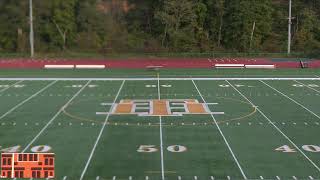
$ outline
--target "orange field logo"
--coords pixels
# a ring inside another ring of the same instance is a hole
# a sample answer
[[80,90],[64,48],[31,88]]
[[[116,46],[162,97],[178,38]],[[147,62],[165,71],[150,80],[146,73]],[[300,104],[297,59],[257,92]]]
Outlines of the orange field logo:
[[[122,100],[118,103],[114,104],[110,114],[119,115],[126,115],[135,114],[141,116],[181,116],[187,114],[225,114],[222,112],[211,112],[207,104],[203,103],[199,103],[198,100],[192,99],[172,99],[168,100],[162,99],[164,100]],[[110,113],[104,112],[97,112],[97,114],[108,114]],[[216,103],[210,103],[213,104],[218,104]]]
[[1,178],[54,178],[54,161],[55,155],[52,153],[2,153],[1,156]]

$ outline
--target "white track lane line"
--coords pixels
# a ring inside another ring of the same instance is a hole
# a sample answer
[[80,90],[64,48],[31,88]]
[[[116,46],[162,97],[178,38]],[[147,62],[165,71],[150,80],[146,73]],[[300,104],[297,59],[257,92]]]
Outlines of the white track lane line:
[[[0,78],[0,80],[10,80],[15,81],[19,80],[28,81],[51,81],[55,80],[64,81],[90,81],[88,80],[95,81],[124,81],[122,80],[131,81],[155,81],[159,78]],[[202,78],[198,78],[183,77],[179,78],[160,78],[160,80],[176,81],[185,80],[185,81],[196,80],[198,81],[203,80],[207,81],[208,80],[254,80],[252,81],[261,80],[320,80],[320,77],[316,78],[303,78],[299,77],[295,78],[284,78],[278,77],[270,78],[266,77],[256,78],[234,78],[230,77],[220,78],[212,78],[208,77]]]
[[123,80],[121,85],[116,95],[112,104],[113,104],[110,108],[108,113],[102,126],[98,136],[97,137],[97,138],[93,147],[90,154],[85,166],[81,174],[80,180],[82,180],[83,179],[88,167],[89,167],[89,165],[94,154],[96,148],[102,135],[105,128],[108,122],[108,120],[109,118],[114,105],[116,102],[125,82],[125,80]]
[[41,89],[37,92],[28,98],[18,104],[2,115],[0,116],[0,120],[1,120],[9,114],[24,104],[30,100],[35,97],[39,94],[41,93],[51,86],[57,82],[58,81],[53,81],[53,82],[49,84],[43,88]]
[[[240,164],[231,147],[228,142],[219,126],[217,121],[213,115],[211,114],[210,114],[212,118],[222,137],[230,152],[241,173],[244,179],[247,179],[247,177],[242,168]],[[194,81],[193,79],[192,82],[194,85],[194,86],[198,92],[198,94],[199,94],[201,98],[204,103],[207,103],[199,90],[195,82]]]
[[259,107],[256,106],[244,95],[235,87],[228,81],[225,81],[236,91],[245,99],[253,106],[256,107],[257,110],[269,123],[284,137],[301,153],[320,173],[320,168],[298,147],[286,134],[281,131],[281,129],[276,126],[275,123],[270,120],[259,108]]
[[[162,180],[166,179],[165,178],[164,171],[164,160],[163,145],[163,140],[162,125],[162,118],[163,117],[159,116],[159,121],[160,127],[159,125],[160,138],[160,142],[161,158],[161,174]],[[161,98],[160,86],[160,82],[159,73],[158,76],[157,82],[158,88],[158,100],[162,99]]]
[[316,92],[320,93],[320,91],[316,89],[306,85],[306,84],[303,83],[296,80],[293,80],[298,83],[299,83],[299,84],[304,86]]
[[89,81],[75,94],[74,95],[65,105],[60,108],[60,109],[50,120],[41,130],[33,139],[23,150],[22,153],[23,153],[29,149],[30,147],[38,138],[47,128],[60,114],[78,95],[84,90],[87,85],[89,85],[91,81]]
[[273,87],[267,83],[263,81],[259,81],[261,82],[270,88],[277,92],[283,96],[287,98],[293,102],[309,112],[315,116],[319,119],[320,119],[320,116],[315,113],[300,103],[293,99],[288,96],[280,91]]
[[5,88],[0,90],[0,94],[1,93],[14,86],[18,84],[19,83],[23,82],[23,80],[21,80],[17,82],[13,84],[12,84],[9,86]]

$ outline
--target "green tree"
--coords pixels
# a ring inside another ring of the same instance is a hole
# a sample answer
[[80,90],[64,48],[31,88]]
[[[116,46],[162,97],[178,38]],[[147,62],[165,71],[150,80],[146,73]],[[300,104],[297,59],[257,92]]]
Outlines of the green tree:
[[53,1],[52,12],[52,22],[55,26],[56,30],[55,33],[51,34],[53,42],[64,50],[66,48],[67,42],[70,44],[74,41],[76,32],[76,9],[77,1],[79,0],[67,0],[69,1],[61,0],[55,0]]
[[194,10],[196,6],[195,2],[191,0],[182,0],[178,1],[174,0],[165,0],[163,5],[163,9],[156,11],[155,17],[162,22],[165,27],[164,29],[163,42],[168,41],[168,45],[174,49],[172,50],[185,51],[192,50],[194,47],[196,42],[194,37],[195,29],[197,22],[197,16]]
[[[272,21],[272,13],[273,9],[272,7],[271,0],[263,0],[265,1],[257,0],[226,0],[227,14],[227,22],[229,23],[224,26],[224,42],[227,48],[235,49],[242,51],[248,51],[250,48],[250,44],[252,49],[257,50],[261,49],[261,46],[271,33]],[[252,32],[253,32],[253,38],[251,44],[250,39]],[[254,33],[253,30],[253,25],[255,22],[255,28]]]

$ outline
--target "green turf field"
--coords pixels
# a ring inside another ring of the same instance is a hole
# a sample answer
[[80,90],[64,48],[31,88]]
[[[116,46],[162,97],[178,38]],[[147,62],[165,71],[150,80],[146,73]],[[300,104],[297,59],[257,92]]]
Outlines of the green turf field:
[[[319,71],[248,71],[230,70],[215,72],[207,70],[201,72],[196,70],[186,71],[160,71],[159,77],[157,72],[143,71],[130,71],[127,76],[121,75],[121,71],[89,73],[85,71],[69,73],[65,71],[32,71],[28,72],[6,71],[0,72],[0,151],[5,152],[54,152],[56,156],[56,179],[63,180],[189,180],[244,179],[320,179],[320,82]],[[133,114],[114,114],[121,100],[145,101],[136,105]],[[176,102],[193,99],[199,101],[207,111],[201,114],[186,112],[186,105]],[[157,111],[156,104],[151,105],[151,101],[165,101],[171,113],[166,115],[151,115]],[[37,78],[31,80],[27,77]]]

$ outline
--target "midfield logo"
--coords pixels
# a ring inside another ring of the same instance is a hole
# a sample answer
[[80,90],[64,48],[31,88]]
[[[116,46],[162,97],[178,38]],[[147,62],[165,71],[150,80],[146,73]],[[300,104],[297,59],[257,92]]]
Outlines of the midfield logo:
[[[111,114],[118,115],[126,115],[135,114],[139,116],[181,116],[187,114],[224,114],[224,112],[211,112],[208,105],[217,105],[217,103],[209,103],[207,104],[203,103],[199,103],[199,101],[194,99],[172,99],[168,100],[121,100],[120,103],[117,103],[112,106]],[[110,112],[98,112],[95,114],[102,115],[100,114],[106,115]],[[112,105],[107,103],[103,103],[103,105]]]
[[1,174],[0,178],[54,178],[54,159],[55,155],[52,153],[2,153],[1,156]]

